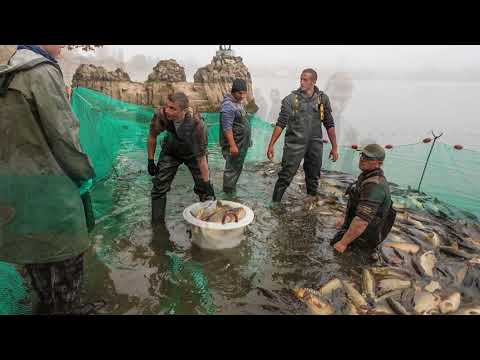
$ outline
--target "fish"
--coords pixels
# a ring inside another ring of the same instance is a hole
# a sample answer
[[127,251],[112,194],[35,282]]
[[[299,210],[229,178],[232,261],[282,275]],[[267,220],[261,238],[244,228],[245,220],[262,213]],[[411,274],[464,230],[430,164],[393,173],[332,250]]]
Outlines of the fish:
[[441,246],[439,247],[440,251],[441,251],[447,254],[452,255],[466,259],[471,259],[475,258],[475,256],[466,252],[462,250],[457,249],[452,246]]
[[407,202],[409,205],[413,205],[410,207],[414,207],[419,209],[423,209],[423,204],[421,203],[415,198],[411,196],[407,196]]
[[440,302],[440,298],[432,293],[424,291],[420,291],[415,294],[414,301],[414,309],[417,314],[430,314],[437,310],[438,306]]
[[441,290],[441,285],[436,281],[431,281],[429,284],[424,287],[424,290],[429,292],[432,293],[436,291],[437,290]]
[[461,238],[461,241],[459,241],[459,245],[469,250],[480,252],[480,244],[479,244],[471,239],[469,238]]
[[480,265],[480,257],[477,257],[473,258],[469,260],[468,261],[469,264],[474,265]]
[[439,305],[440,312],[443,314],[451,313],[457,311],[460,305],[461,297],[460,293],[459,292],[455,292],[442,301]]
[[393,265],[401,265],[403,262],[402,258],[397,254],[395,252],[393,248],[386,247],[381,245],[380,249],[380,253],[382,257],[383,260],[387,263]]
[[398,243],[409,243],[408,241],[402,238],[398,235],[391,233],[387,236],[386,241]]
[[370,270],[374,275],[385,278],[391,278],[408,279],[408,277],[411,277],[410,271],[407,270],[402,268],[384,267],[371,267]]
[[407,215],[404,219],[403,219],[405,223],[414,227],[417,229],[421,230],[425,229],[425,226],[420,221],[416,220],[411,217]]
[[410,313],[397,301],[392,297],[388,297],[386,300],[387,302],[390,306],[393,311],[399,315],[410,315]]
[[318,292],[320,296],[327,297],[334,291],[343,287],[342,281],[337,278],[335,278],[330,280],[321,287],[319,288]]
[[455,315],[480,315],[480,306],[474,306],[476,307],[472,307],[461,309],[456,312],[455,311]]
[[318,292],[312,289],[304,288],[298,288],[293,290],[294,294],[305,303],[311,312],[316,315],[331,315],[335,313],[335,310],[327,301],[323,300]]
[[215,223],[221,223],[223,224],[233,222],[233,221],[237,222],[246,216],[246,213],[243,207],[238,207],[234,208],[228,205],[224,205],[221,201],[217,201],[215,207],[210,206],[205,208],[203,207],[199,208],[196,213],[192,213],[192,215],[199,219],[203,221]]
[[368,304],[367,302],[359,292],[354,288],[353,284],[350,283],[346,281],[342,281],[345,291],[347,294],[347,296],[357,308],[357,309],[364,310],[368,309]]
[[366,314],[369,315],[395,315],[395,312],[390,308],[389,304],[384,301],[377,303],[374,307],[368,310],[367,310]]
[[422,239],[429,243],[435,248],[439,247],[441,243],[439,236],[436,232],[432,232],[428,234],[426,234]]
[[387,242],[382,245],[384,246],[396,249],[402,251],[412,254],[416,254],[420,249],[420,246],[417,245],[404,242]]
[[376,296],[375,291],[375,280],[371,272],[367,269],[363,269],[362,274],[362,285],[363,293],[370,299],[375,299]]
[[463,282],[466,276],[468,269],[468,265],[466,265],[464,266],[454,274],[455,276],[455,282],[457,285],[461,285]]
[[358,315],[360,314],[357,308],[349,301],[347,301],[347,303],[345,307],[344,313],[347,315]]
[[427,251],[417,258],[412,258],[412,263],[414,267],[419,273],[419,274],[423,276],[425,275],[431,277],[433,277],[433,271],[435,267],[437,259],[436,258],[433,252],[434,251]]
[[379,303],[385,300],[390,297],[395,297],[393,296],[401,295],[403,290],[404,289],[400,289],[392,291],[391,291],[375,299],[375,303]]
[[392,279],[383,279],[378,283],[377,290],[378,290],[378,294],[383,295],[391,291],[405,289],[411,287],[412,283],[412,282],[408,280]]

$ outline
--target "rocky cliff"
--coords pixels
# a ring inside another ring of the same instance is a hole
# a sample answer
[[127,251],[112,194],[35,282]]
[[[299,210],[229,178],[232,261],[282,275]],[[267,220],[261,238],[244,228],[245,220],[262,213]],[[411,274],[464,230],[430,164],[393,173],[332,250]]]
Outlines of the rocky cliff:
[[142,105],[159,106],[164,105],[168,94],[177,91],[185,92],[189,98],[193,108],[202,112],[217,112],[224,95],[230,92],[234,78],[241,78],[246,80],[248,85],[248,101],[253,99],[251,76],[241,58],[227,55],[218,55],[213,58],[211,64],[199,69],[195,74],[193,83],[187,82],[184,68],[172,59],[160,61],[153,69],[152,73],[148,75],[148,79],[143,83],[131,81],[127,73],[119,69],[110,72],[100,66],[88,65],[83,64],[77,68],[72,80],[72,87],[80,86],[102,92],[117,99]]
[[0,45],[0,65],[2,64],[6,64],[15,51],[16,49],[16,45]]
[[218,106],[223,98],[224,94],[229,93],[234,79],[238,78],[243,79],[247,82],[248,93],[247,100],[253,100],[253,94],[251,76],[247,68],[243,63],[241,57],[238,57],[226,55],[217,55],[212,59],[211,64],[197,70],[194,76],[194,82],[198,88],[202,88],[205,92],[209,102]]

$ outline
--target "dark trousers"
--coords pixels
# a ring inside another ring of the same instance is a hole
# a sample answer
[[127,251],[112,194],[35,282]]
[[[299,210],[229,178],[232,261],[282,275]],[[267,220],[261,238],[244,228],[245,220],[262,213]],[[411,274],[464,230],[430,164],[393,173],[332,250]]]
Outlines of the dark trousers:
[[224,154],[224,156],[226,163],[223,178],[223,191],[226,193],[232,193],[236,190],[236,186],[239,178],[242,172],[245,160],[247,154],[247,150],[240,152],[238,156],[234,157],[230,155]]
[[303,168],[304,168],[307,193],[312,196],[317,195],[322,165],[323,143],[321,139],[310,142],[306,145],[296,144],[285,144],[282,162],[282,167],[278,175],[278,179],[275,185],[273,196],[273,202],[280,202],[284,193],[292,181],[297,172],[303,158],[304,162]]
[[84,268],[83,253],[81,255],[59,262],[40,264],[27,264],[26,268],[32,281],[32,286],[38,295],[40,302],[39,307],[40,313],[49,314],[69,314],[80,302],[80,291]]
[[188,168],[194,180],[194,192],[200,197],[206,194],[202,193],[201,181],[202,183],[201,173],[197,161],[194,157],[187,159],[179,159],[173,156],[162,154],[158,163],[159,173],[152,178],[153,186],[151,193],[152,200],[158,200],[166,197],[167,192],[171,191],[171,184],[173,181],[177,172],[178,168],[181,164],[185,164]]

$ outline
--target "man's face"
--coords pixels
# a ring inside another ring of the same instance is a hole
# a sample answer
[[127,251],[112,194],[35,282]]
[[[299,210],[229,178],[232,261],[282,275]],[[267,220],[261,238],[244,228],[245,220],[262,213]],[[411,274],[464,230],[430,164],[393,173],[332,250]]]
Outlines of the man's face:
[[64,45],[41,45],[42,48],[46,51],[54,58],[58,58],[60,56],[61,50],[66,46]]
[[241,102],[246,99],[247,95],[247,92],[245,91],[239,91],[232,93],[232,95],[236,102],[240,103]]
[[374,169],[380,168],[381,164],[382,163],[378,160],[372,159],[367,157],[367,156],[362,153],[360,156],[359,165],[360,170],[363,171],[375,170]]
[[314,88],[315,84],[314,80],[313,82],[312,74],[308,73],[302,73],[300,80],[300,87],[302,91],[306,91],[311,90]]
[[174,102],[167,100],[165,110],[166,115],[169,120],[179,121],[184,119],[185,113],[185,111],[181,109],[179,105]]

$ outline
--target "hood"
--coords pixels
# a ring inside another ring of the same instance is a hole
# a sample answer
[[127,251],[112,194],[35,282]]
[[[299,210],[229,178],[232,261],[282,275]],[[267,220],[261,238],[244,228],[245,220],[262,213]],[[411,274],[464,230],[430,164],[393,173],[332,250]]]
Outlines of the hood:
[[0,75],[6,74],[19,71],[27,70],[41,63],[50,63],[58,68],[58,65],[43,56],[28,49],[21,49],[17,50],[11,58],[8,64],[0,65]]

